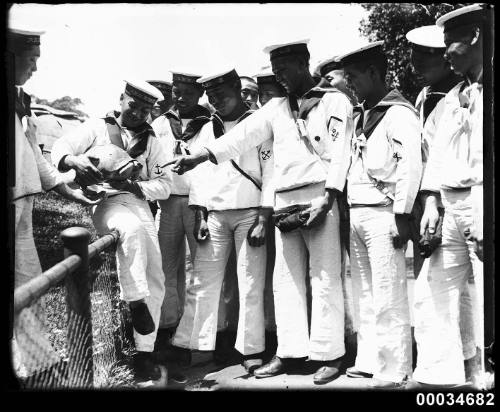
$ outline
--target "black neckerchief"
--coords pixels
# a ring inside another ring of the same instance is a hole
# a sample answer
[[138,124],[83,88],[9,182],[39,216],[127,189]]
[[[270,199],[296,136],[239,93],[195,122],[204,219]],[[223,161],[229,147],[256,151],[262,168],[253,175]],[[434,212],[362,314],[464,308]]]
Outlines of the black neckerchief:
[[[225,131],[223,121],[219,113],[215,112],[212,116],[213,133],[216,139],[224,135]],[[250,181],[256,186],[258,190],[261,190],[261,185],[251,176],[238,165],[235,161],[231,159],[231,162],[234,168],[243,176]],[[252,109],[249,109],[241,115],[236,121],[236,125],[256,111]],[[248,108],[249,104],[244,105]]]
[[379,102],[370,110],[367,116],[367,120],[365,125],[363,128],[364,116],[364,110],[363,103],[356,105],[353,109],[353,113],[354,119],[359,118],[356,124],[356,137],[363,133],[367,140],[371,135],[377,126],[383,118],[390,107],[396,105],[401,105],[407,107],[417,114],[413,105],[406,99],[405,99],[397,89],[393,89]]
[[18,95],[18,89],[15,89],[15,97],[16,95],[15,104],[15,110],[21,120],[25,116],[31,117],[31,98],[28,94],[27,95],[21,87]]
[[[143,122],[143,123],[136,127],[132,128],[126,128],[133,133],[132,140],[129,145],[126,151],[132,158],[136,158],[140,155],[144,153],[147,147],[148,141],[150,136],[156,136],[151,126],[147,122]],[[114,126],[120,128],[116,120],[120,115],[120,113],[116,111],[112,111],[107,114],[104,118],[105,123],[110,127]]]
[[328,88],[315,87],[306,92],[302,97],[302,101],[299,108],[298,104],[298,100],[297,96],[292,94],[288,96],[290,107],[294,118],[299,118],[305,120],[310,111],[316,106],[323,97],[325,93],[332,92],[338,92],[337,89],[328,87]]
[[184,132],[182,132],[182,122],[179,113],[173,109],[169,110],[165,115],[170,124],[172,132],[176,140],[181,140],[186,142],[195,136],[199,132],[203,125],[210,121],[211,114],[209,110],[202,106],[197,105],[191,113],[191,119],[188,123]]
[[[224,122],[221,117],[219,113],[215,112],[212,116],[211,120],[213,125],[213,132],[216,139],[222,136],[225,132],[224,126]],[[255,110],[249,109],[244,113],[236,120],[236,124],[240,122],[253,113],[254,113]]]
[[431,86],[427,89],[426,97],[423,103],[423,121],[425,122],[430,113],[432,112],[438,103],[460,80],[454,73],[452,73],[437,85]]

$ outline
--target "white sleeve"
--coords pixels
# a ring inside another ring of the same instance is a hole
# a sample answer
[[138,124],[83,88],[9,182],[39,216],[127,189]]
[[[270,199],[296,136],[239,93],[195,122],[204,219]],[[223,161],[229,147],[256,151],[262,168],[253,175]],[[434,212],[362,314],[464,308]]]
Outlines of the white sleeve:
[[173,159],[166,154],[159,140],[156,136],[149,136],[149,153],[146,160],[147,166],[147,173],[149,180],[139,181],[138,184],[147,200],[153,201],[156,200],[166,199],[170,196],[172,184],[172,171],[167,167],[159,167]]
[[31,118],[27,118],[28,127],[26,133],[27,139],[34,154],[40,178],[41,185],[43,190],[49,191],[63,182],[61,174],[57,171],[43,155],[39,146],[36,133],[37,123],[36,119]]
[[[420,190],[439,193],[441,185],[441,172],[443,165],[443,160],[442,162],[443,155],[446,151],[448,133],[446,133],[446,128],[448,127],[448,123],[444,117],[447,114],[443,112],[435,126],[435,129],[431,141],[427,141],[429,145],[428,150],[428,155]],[[443,102],[444,106],[444,99],[439,103]]]
[[34,151],[41,183],[43,190],[48,191],[52,189],[62,183],[64,182],[61,175],[55,168],[43,155],[39,146],[37,145],[32,145],[33,151]]
[[421,145],[421,134],[419,120],[416,114],[406,107],[396,106],[388,110],[392,111],[387,127],[388,138],[392,139],[395,148],[395,152],[399,157],[396,170],[396,178],[395,197],[392,211],[396,214],[410,213],[412,209],[420,185],[422,170]]
[[274,163],[273,146],[273,139],[269,139],[258,146],[258,152],[261,169],[262,182],[261,195],[261,207],[272,208],[274,207],[274,200],[275,190],[273,180]]
[[335,93],[332,99],[328,99],[327,111],[328,127],[328,131],[333,140],[331,158],[326,181],[325,188],[343,191],[346,182],[350,161],[350,153],[351,141],[354,128],[352,106],[346,96],[340,93]]
[[229,132],[205,146],[211,154],[211,160],[217,163],[223,162],[236,157],[257,146],[267,140],[273,137],[271,119],[273,114],[280,99],[272,99],[269,103],[233,127]]
[[60,163],[63,157],[67,155],[79,155],[85,153],[93,144],[97,136],[96,133],[95,121],[90,120],[76,128],[69,133],[64,135],[54,142],[51,153],[52,162],[57,169],[61,171],[68,171],[62,168]]

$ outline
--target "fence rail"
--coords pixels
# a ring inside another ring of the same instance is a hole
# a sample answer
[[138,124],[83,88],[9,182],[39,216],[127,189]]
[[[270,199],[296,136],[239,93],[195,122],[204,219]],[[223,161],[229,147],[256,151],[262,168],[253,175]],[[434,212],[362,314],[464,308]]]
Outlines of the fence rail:
[[67,381],[70,387],[92,387],[94,382],[93,347],[92,312],[91,294],[94,282],[99,274],[89,271],[89,262],[100,253],[118,242],[119,234],[115,231],[108,233],[89,245],[91,235],[87,229],[80,227],[71,227],[61,232],[60,236],[64,246],[64,253],[65,259],[25,284],[15,289],[14,294],[14,317],[19,317],[24,309],[29,309],[30,305],[34,304],[53,288],[60,285],[64,282],[67,319],[66,337],[67,353]]

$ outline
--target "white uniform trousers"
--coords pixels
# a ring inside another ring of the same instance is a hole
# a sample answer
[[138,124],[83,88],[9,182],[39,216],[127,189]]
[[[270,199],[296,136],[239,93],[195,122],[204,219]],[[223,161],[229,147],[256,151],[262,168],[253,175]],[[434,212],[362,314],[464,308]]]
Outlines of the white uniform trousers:
[[[20,312],[14,319],[14,333],[12,343],[12,359],[15,372],[17,376],[26,377],[49,367],[60,360],[48,338],[45,308],[46,295],[42,297]],[[16,288],[43,274],[33,236],[32,214],[33,210],[34,196],[27,196],[14,202],[15,221],[19,222],[15,231],[15,288]]]
[[141,335],[134,331],[134,338],[137,351],[153,352],[165,289],[161,256],[157,232],[152,214],[147,202],[138,198],[132,194],[120,194],[111,197],[93,208],[93,222],[98,234],[104,234],[112,230],[117,230],[120,235],[116,250],[118,279],[120,284],[120,298],[128,302],[139,300],[144,298],[155,324],[155,331],[147,335]]
[[[476,339],[479,347],[482,348],[483,326],[482,288],[483,274],[483,265],[475,254],[473,242],[467,240],[463,232],[472,228],[473,214],[469,191],[460,191],[442,190],[441,195],[445,211],[442,233],[442,244],[429,258],[427,273],[421,273],[415,284],[414,303],[415,336],[418,351],[417,364],[413,377],[416,381],[432,384],[461,384],[465,382],[464,359],[469,359],[476,354]],[[473,308],[471,296],[475,292],[478,304]],[[467,283],[470,276],[474,276],[474,283]],[[468,287],[471,293],[463,292]],[[470,325],[477,325],[476,330]]]
[[[273,287],[278,346],[276,355],[281,358],[293,358],[308,357],[312,360],[333,360],[345,355],[344,334],[344,298],[341,277],[341,256],[339,230],[339,216],[336,202],[327,214],[325,220],[320,226],[309,229],[298,229],[285,233],[275,229],[276,252]],[[306,286],[307,252],[309,252],[309,263],[312,300],[310,334],[308,326]]]
[[350,207],[350,252],[352,285],[355,311],[359,322],[357,339],[358,343],[355,367],[361,371],[373,374],[374,378],[394,382],[401,382],[407,376],[411,376],[412,368],[411,330],[404,249],[394,249],[390,229],[394,224],[394,216],[391,205],[386,206],[362,207]]
[[[158,237],[162,258],[162,265],[165,276],[165,296],[162,305],[159,328],[176,327],[182,315],[184,306],[186,284],[192,276],[192,270],[197,244],[193,234],[195,219],[194,211],[188,207],[189,196],[172,195],[167,199],[158,201],[160,206],[156,218],[156,224],[158,228]],[[191,265],[186,268],[186,237],[190,252],[189,257]]]
[[207,221],[210,233],[209,239],[199,244],[196,253],[193,281],[187,289],[184,312],[173,340],[173,345],[185,348],[210,351],[215,349],[218,308],[226,264],[234,241],[236,247],[239,300],[239,309],[238,328],[235,347],[243,356],[262,352],[265,346],[263,293],[265,280],[266,254],[266,246],[252,247],[248,245],[247,235],[258,214],[258,209],[237,209],[239,210],[211,211]]

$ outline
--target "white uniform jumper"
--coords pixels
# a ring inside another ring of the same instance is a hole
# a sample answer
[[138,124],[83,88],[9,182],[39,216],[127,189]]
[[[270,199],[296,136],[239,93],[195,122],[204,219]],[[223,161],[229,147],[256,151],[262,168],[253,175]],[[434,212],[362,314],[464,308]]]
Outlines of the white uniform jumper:
[[[310,202],[323,196],[325,188],[344,190],[349,158],[349,140],[352,129],[352,106],[342,93],[333,91],[326,93],[318,89],[313,89],[304,96],[304,101],[312,102],[308,97],[322,96],[305,117],[305,128],[308,134],[309,145],[300,136],[287,98],[274,98],[250,117],[236,126],[226,135],[206,146],[219,163],[242,154],[268,139],[273,138],[274,163],[273,184],[276,193],[264,198],[263,206],[278,208]],[[309,229],[299,229],[286,233],[276,230],[276,257],[273,282],[278,343],[277,356],[283,358],[297,358],[309,356],[311,360],[334,360],[344,355],[344,300],[341,278],[341,252],[339,236],[339,213],[335,202],[322,225]],[[309,252],[309,261],[312,290],[312,309],[310,335],[308,324],[305,281],[307,252]],[[308,149],[311,144],[315,151]]]
[[[415,333],[419,353],[413,379],[420,382],[432,384],[460,384],[465,382],[465,377],[463,360],[475,355],[474,339],[463,340],[464,327],[460,325],[462,306],[460,298],[470,276],[474,276],[479,304],[476,310],[482,314],[482,284],[483,266],[473,250],[473,242],[467,239],[467,231],[474,231],[472,191],[482,191],[483,174],[482,163],[482,84],[461,82],[451,90],[444,99],[444,110],[431,147],[421,189],[433,192],[440,192],[445,211],[442,233],[442,245],[429,257],[429,268],[426,276],[420,276],[416,282],[414,303]],[[476,331],[477,339],[482,340],[483,330],[481,321]]]
[[[145,298],[156,328],[150,335],[141,335],[134,331],[134,337],[137,351],[153,352],[164,294],[164,276],[161,264],[161,256],[156,228],[147,200],[167,199],[170,195],[172,180],[170,169],[158,167],[172,159],[166,153],[151,128],[141,134],[142,138],[132,137],[127,129],[120,127],[114,123],[119,129],[124,149],[129,151],[138,144],[144,144],[143,139],[148,139],[144,151],[135,158],[143,167],[140,174],[138,183],[145,197],[145,201],[130,193],[111,189],[106,200],[93,208],[93,222],[98,233],[103,234],[116,229],[120,235],[117,247],[117,269],[120,286],[120,298],[128,302]],[[112,143],[108,131],[107,125],[104,119],[95,119],[88,121],[78,129],[56,141],[52,149],[52,161],[57,166],[65,155],[81,155],[94,146]]]
[[[158,201],[160,208],[156,216],[156,222],[160,247],[162,256],[162,264],[165,275],[165,293],[160,320],[160,328],[176,327],[183,313],[186,284],[186,237],[189,248],[191,265],[193,265],[197,244],[193,234],[194,226],[194,211],[188,206],[191,172],[180,175],[174,173],[170,198]],[[200,105],[195,118],[180,118],[177,112],[173,109],[153,121],[152,126],[166,152],[175,157],[193,152],[199,141],[199,132],[202,126],[210,120],[210,112]],[[192,276],[189,272],[187,280]]]
[[[420,119],[422,131],[422,149],[423,173],[424,173],[429,155],[429,151],[432,144],[445,107],[445,92],[438,92],[432,91],[427,85],[419,94],[416,101],[416,107],[420,114]],[[473,304],[471,292],[473,277],[471,277],[465,285],[460,297],[460,331],[462,339],[464,359],[468,359],[474,356],[476,352],[476,347],[474,335],[474,327]],[[425,113],[425,104],[429,98],[439,99],[430,113]],[[424,276],[428,276],[430,258],[423,261],[420,273]],[[432,253],[442,253],[440,245],[437,251]]]
[[[236,250],[239,299],[239,310],[238,327],[235,348],[244,355],[260,353],[265,349],[263,292],[265,282],[266,246],[253,247],[248,244],[247,236],[257,217],[271,178],[273,162],[271,141],[267,141],[241,155],[233,157],[234,162],[262,188],[261,190],[249,179],[239,172],[230,161],[217,165],[207,163],[194,170],[198,173],[193,177],[190,204],[206,207],[209,212],[207,223],[210,233],[209,238],[198,244],[195,260],[193,281],[187,288],[184,312],[173,341],[174,345],[185,348],[203,350],[215,350],[218,309],[226,265],[234,242]],[[214,122],[204,125],[200,133],[200,141],[207,145],[216,139]],[[231,129],[238,121],[224,122],[221,134]]]
[[[412,372],[410,315],[407,291],[405,249],[395,249],[392,242],[391,229],[394,225],[394,214],[410,213],[419,187],[422,166],[421,162],[420,131],[416,110],[394,89],[375,106],[358,117],[353,142],[352,162],[348,179],[348,198],[350,206],[350,254],[355,314],[359,319],[357,356],[355,366],[360,371],[373,374],[374,378],[386,381],[400,382]],[[369,176],[382,183],[390,197],[377,187]],[[368,137],[364,136],[370,132],[369,123],[376,124]],[[379,113],[385,110],[385,114],[380,121]],[[371,123],[378,118],[380,123]],[[356,108],[364,109],[361,105]]]

